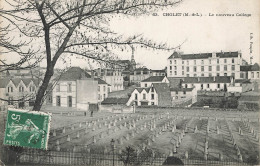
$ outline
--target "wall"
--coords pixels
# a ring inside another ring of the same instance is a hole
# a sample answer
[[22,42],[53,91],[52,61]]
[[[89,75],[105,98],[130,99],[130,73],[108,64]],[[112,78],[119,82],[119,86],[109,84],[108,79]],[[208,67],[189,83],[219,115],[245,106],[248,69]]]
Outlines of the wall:
[[[59,96],[60,96],[61,102],[60,100],[61,106],[62,107],[68,107],[68,96],[72,96],[72,107],[76,107],[76,81],[59,81],[53,89],[53,96],[52,94],[53,100],[52,100],[53,102],[53,106],[57,106],[57,101],[56,97]],[[71,92],[68,91],[68,84],[71,84]],[[57,87],[59,83],[60,87],[60,91],[57,91]]]
[[91,103],[95,104],[98,103],[98,94],[97,89],[98,85],[98,81],[91,78],[90,79],[78,80],[76,81],[77,87],[76,93],[77,95],[77,103],[76,105],[78,109],[88,110],[88,104]]

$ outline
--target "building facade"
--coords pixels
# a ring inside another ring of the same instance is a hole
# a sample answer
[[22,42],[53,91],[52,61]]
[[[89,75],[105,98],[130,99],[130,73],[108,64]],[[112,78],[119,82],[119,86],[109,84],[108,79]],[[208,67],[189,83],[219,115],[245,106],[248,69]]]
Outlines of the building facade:
[[130,83],[131,83],[135,84],[140,85],[140,82],[150,77],[151,76],[152,76],[150,69],[144,68],[138,68],[136,69],[132,72],[130,74]]
[[152,76],[140,82],[140,87],[146,88],[147,87],[152,87],[150,86],[154,83],[169,83],[169,81],[166,76]]
[[223,76],[232,76],[236,78],[240,78],[240,66],[242,63],[241,53],[237,52],[223,52],[213,53],[191,54],[183,54],[176,52],[175,52],[168,58],[167,67],[167,76],[170,77],[200,77]]
[[[22,108],[28,106],[33,106],[35,100],[36,94],[40,85],[42,84],[42,80],[40,79],[26,78],[4,78],[0,79],[0,94],[2,99],[5,99],[1,101],[1,105],[14,105],[17,107]],[[21,101],[16,101],[16,100],[20,100]]]

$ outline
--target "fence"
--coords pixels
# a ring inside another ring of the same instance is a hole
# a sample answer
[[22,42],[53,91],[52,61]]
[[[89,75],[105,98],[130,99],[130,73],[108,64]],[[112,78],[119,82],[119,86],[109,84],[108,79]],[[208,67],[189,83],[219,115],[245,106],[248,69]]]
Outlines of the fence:
[[[128,156],[116,153],[114,154],[111,152],[103,152],[95,153],[91,151],[79,152],[57,151],[48,151],[32,149],[24,149],[22,153],[20,154],[18,159],[15,160],[15,164],[51,165],[88,165],[95,166],[93,165],[104,166],[109,166],[142,165],[150,165],[157,166],[166,164],[176,165],[169,162],[171,158],[164,155],[163,156],[153,155],[152,156],[146,155],[136,155],[128,157]],[[181,155],[177,155],[174,159],[175,162],[178,161],[178,164],[183,165],[250,165],[242,162],[230,161],[220,161],[197,159],[186,159],[181,157]],[[176,158],[180,157],[181,159]]]

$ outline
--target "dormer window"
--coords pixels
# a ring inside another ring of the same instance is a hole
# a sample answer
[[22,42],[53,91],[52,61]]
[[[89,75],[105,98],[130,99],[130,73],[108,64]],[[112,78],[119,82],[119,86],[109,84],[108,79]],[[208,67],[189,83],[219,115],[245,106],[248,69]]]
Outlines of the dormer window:
[[35,86],[30,86],[30,92],[34,92],[35,90]]
[[8,93],[13,92],[13,88],[14,87],[10,86],[8,88]]
[[24,92],[24,87],[23,86],[19,86],[19,92]]

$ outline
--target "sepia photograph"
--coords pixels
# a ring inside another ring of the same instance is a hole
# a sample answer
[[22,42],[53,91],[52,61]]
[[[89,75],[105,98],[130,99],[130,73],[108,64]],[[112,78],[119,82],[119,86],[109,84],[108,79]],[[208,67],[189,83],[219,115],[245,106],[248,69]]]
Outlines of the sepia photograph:
[[48,165],[63,166],[138,166],[149,165],[153,166],[170,165],[259,165],[260,143],[259,137],[260,131],[260,65],[260,0],[94,0],[0,0],[0,166],[18,165],[39,166]]

